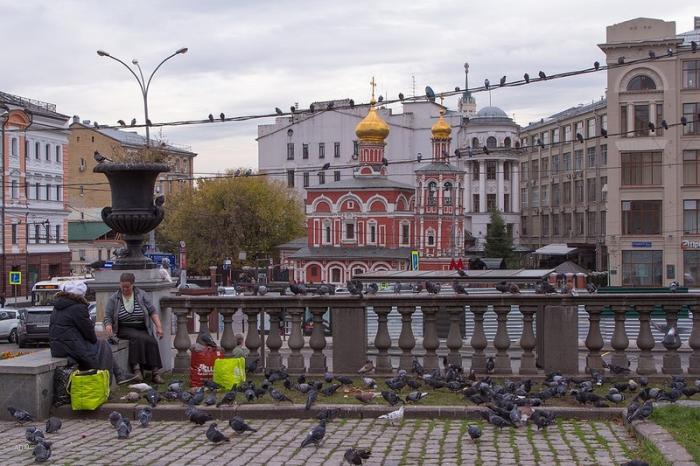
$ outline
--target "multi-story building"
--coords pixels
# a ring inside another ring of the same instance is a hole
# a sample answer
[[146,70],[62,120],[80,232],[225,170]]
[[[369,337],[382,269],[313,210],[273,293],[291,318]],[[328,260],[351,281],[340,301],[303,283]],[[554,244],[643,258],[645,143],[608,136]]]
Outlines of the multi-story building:
[[[700,281],[700,103],[700,56],[693,48],[700,40],[700,18],[695,17],[695,30],[677,35],[675,23],[656,19],[639,18],[607,27],[606,43],[600,44],[610,68],[607,75],[609,132],[620,136],[609,138],[608,213],[606,240],[609,250],[611,281],[612,285],[635,286],[662,286],[676,280],[688,286],[697,286]],[[637,59],[647,59],[637,63],[628,63]]]
[[[70,117],[58,113],[54,104],[48,103],[0,92],[0,159],[2,163],[2,195],[0,199],[0,217],[2,221],[2,269],[0,277],[0,292],[6,296],[27,295],[36,281],[69,273],[70,256],[66,240],[68,215],[65,198],[66,188],[66,169],[69,159],[67,123]],[[22,273],[21,285],[11,286],[8,281],[9,271],[18,271]]]
[[521,243],[533,250],[552,244],[565,244],[569,247],[551,248],[543,250],[550,253],[565,255],[572,252],[580,265],[593,270],[607,270],[607,253],[605,245],[607,210],[608,175],[607,170],[609,138],[600,137],[607,128],[607,103],[605,98],[593,103],[570,108],[524,127],[520,134],[520,161]]

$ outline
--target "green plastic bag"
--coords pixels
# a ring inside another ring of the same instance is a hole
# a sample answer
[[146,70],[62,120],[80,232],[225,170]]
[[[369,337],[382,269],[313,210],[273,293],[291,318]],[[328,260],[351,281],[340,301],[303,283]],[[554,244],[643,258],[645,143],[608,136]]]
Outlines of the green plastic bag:
[[71,375],[66,390],[70,395],[72,410],[95,410],[108,400],[110,392],[110,374],[108,370],[91,370],[87,371],[74,371]]
[[246,380],[245,363],[245,358],[241,357],[237,358],[220,358],[215,360],[213,374],[213,381],[227,390],[231,390],[232,387],[241,385]]

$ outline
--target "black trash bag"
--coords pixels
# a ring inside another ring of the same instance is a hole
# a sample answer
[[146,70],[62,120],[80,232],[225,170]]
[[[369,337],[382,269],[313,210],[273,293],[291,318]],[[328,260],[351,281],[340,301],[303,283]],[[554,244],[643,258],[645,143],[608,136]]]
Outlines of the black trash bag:
[[53,406],[58,407],[66,404],[70,404],[70,395],[67,390],[67,386],[71,375],[77,368],[77,366],[67,366],[63,367],[59,367],[54,370],[54,381]]

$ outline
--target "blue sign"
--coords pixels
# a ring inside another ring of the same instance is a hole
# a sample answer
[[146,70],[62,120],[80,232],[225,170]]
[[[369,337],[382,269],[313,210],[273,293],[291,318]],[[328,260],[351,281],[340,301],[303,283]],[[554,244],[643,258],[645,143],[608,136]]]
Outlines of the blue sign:
[[103,268],[111,269],[113,266],[113,261],[105,261],[102,267]]
[[169,268],[169,272],[174,275],[177,264],[175,254],[165,253],[146,253],[145,256],[149,258],[158,265],[162,264],[163,259],[168,259],[170,264]]
[[651,248],[652,246],[652,242],[650,241],[633,241],[632,243],[632,247],[639,248]]
[[415,250],[411,250],[411,270],[413,271],[417,271],[419,266],[419,251]]

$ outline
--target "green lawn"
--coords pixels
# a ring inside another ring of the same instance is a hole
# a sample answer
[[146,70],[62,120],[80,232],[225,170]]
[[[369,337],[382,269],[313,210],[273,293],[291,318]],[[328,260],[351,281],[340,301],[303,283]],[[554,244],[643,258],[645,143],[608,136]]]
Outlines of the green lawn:
[[650,419],[669,431],[676,441],[680,443],[693,457],[696,463],[700,465],[700,408],[692,408],[676,405],[669,405],[654,410]]

